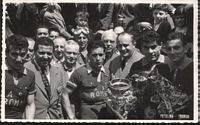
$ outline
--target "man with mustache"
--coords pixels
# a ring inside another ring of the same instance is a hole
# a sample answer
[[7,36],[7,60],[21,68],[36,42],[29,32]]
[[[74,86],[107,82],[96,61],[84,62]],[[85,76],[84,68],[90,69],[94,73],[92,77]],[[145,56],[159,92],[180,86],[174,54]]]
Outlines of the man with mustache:
[[106,104],[106,100],[107,96],[106,92],[108,88],[107,87],[106,83],[110,81],[109,80],[108,72],[103,66],[105,58],[105,47],[104,43],[101,42],[103,41],[99,41],[95,40],[88,44],[88,49],[87,47],[88,53],[88,60],[87,64],[82,66],[74,71],[71,76],[69,83],[73,84],[77,85],[76,86],[69,88],[72,92],[71,94],[72,100],[77,102],[76,103],[75,108],[76,108],[77,116],[79,119],[101,119],[106,118],[107,113],[105,112]]
[[143,56],[141,53],[136,50],[135,45],[136,44],[135,40],[135,36],[125,32],[119,34],[117,38],[117,47],[120,53],[120,55],[113,59],[110,64],[109,68],[111,77],[111,79],[120,78],[126,78],[126,77],[130,71],[131,65],[135,62],[140,60]]
[[[35,52],[35,58],[32,60],[26,63],[25,66],[30,69],[35,73],[36,90],[35,101],[36,108],[35,117],[37,119],[61,119],[63,118],[63,114],[61,108],[62,107],[61,102],[61,96],[63,92],[63,87],[67,85],[66,84],[65,77],[62,69],[63,68],[58,65],[51,65],[50,63],[52,59],[54,46],[53,42],[50,38],[46,37],[41,37],[36,40],[36,43],[34,48]],[[67,105],[70,105],[69,98],[65,98],[69,104]],[[70,108],[71,107],[67,107],[68,111],[72,112]],[[65,96],[68,97],[68,95]],[[74,114],[72,113],[71,113],[69,114]]]
[[63,50],[64,52],[64,48],[66,41],[66,39],[64,37],[60,36],[56,37],[53,41],[54,45],[53,54],[53,58],[51,62],[52,65],[58,65],[65,61],[64,55]]

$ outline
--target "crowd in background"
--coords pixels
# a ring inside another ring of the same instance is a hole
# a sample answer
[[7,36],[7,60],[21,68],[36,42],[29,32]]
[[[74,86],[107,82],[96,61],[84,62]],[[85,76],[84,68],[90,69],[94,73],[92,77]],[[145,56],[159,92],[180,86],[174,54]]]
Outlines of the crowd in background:
[[[24,118],[47,119],[124,119],[111,108],[112,113],[109,111],[106,103],[108,86],[109,81],[116,79],[124,79],[132,77],[133,74],[145,71],[151,72],[156,68],[160,74],[170,81],[183,92],[192,96],[186,107],[178,110],[179,114],[183,114],[186,119],[193,119],[193,39],[193,4],[133,4],[111,3],[12,3],[6,3],[6,23],[5,27],[6,39],[6,54],[5,103],[5,118],[11,119],[15,118],[20,119]],[[151,117],[147,114],[153,111],[154,107],[143,104],[138,104],[136,110],[128,115],[128,119],[159,119],[162,117],[155,115]],[[181,116],[173,116],[173,118],[181,119]]]

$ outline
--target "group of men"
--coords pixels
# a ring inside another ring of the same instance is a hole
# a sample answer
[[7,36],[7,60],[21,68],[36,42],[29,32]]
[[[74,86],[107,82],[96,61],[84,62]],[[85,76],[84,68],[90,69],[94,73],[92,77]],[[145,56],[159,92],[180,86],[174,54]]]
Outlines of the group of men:
[[[186,56],[187,49],[187,40],[183,34],[178,32],[171,33],[166,43],[166,49],[167,55],[162,55],[160,51],[162,47],[159,34],[154,31],[146,31],[138,38],[133,34],[125,32],[117,34],[111,29],[103,32],[100,40],[98,39],[89,39],[81,34],[67,40],[64,37],[51,33],[48,28],[44,26],[37,27],[35,40],[19,35],[12,35],[6,39],[6,57],[5,61],[6,65],[5,72],[5,118],[8,119],[90,119],[117,119],[115,115],[107,111],[107,105],[106,105],[108,85],[111,80],[119,78],[120,79],[125,79],[131,77],[135,72],[146,71],[151,71],[155,68],[157,68],[160,74],[168,79],[179,89],[188,94],[193,95],[193,61]],[[192,120],[193,107],[190,107],[188,112],[181,112],[191,116],[190,117]]]

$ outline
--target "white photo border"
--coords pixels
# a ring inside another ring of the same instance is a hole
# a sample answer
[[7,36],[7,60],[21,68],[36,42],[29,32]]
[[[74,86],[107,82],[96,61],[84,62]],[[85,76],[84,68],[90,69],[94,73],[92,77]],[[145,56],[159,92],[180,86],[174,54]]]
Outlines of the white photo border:
[[[152,1],[146,0],[100,0],[50,0],[4,0],[3,3],[3,14],[2,41],[2,67],[1,65],[2,73],[2,79],[1,84],[2,82],[1,89],[2,87],[1,100],[1,121],[4,122],[34,122],[38,123],[39,122],[64,123],[95,123],[93,122],[100,123],[197,123],[198,121],[198,70],[198,21],[198,0],[150,0]],[[49,120],[45,119],[44,120],[40,119],[27,120],[23,119],[5,119],[5,88],[5,47],[6,49],[5,40],[5,4],[8,3],[23,3],[21,2],[30,3],[43,3],[47,2],[66,3],[116,3],[162,3],[187,4],[193,4],[194,12],[193,11],[194,16],[193,21],[193,39],[194,37],[193,45],[194,53],[193,57],[194,67],[194,109],[193,107],[194,113],[194,119],[192,120],[61,120],[51,119],[53,120],[47,119]]]

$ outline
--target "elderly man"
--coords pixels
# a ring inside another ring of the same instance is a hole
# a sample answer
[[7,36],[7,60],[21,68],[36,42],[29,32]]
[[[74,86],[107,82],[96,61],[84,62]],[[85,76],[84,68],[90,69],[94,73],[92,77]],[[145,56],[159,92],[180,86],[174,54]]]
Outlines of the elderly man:
[[101,39],[101,41],[103,41],[106,47],[106,57],[104,67],[108,68],[111,61],[113,59],[117,56],[119,55],[119,53],[116,48],[116,42],[117,34],[111,29],[112,30],[107,30],[103,32]]
[[126,78],[126,77],[130,71],[131,65],[135,62],[140,60],[143,56],[143,55],[136,50],[135,45],[135,40],[134,36],[128,33],[124,32],[120,34],[119,35],[117,38],[117,47],[120,53],[120,55],[113,59],[110,64],[109,69],[110,71],[111,79],[120,78]]
[[[183,33],[175,32],[176,33],[171,33],[167,42],[166,41],[166,46],[167,54],[169,58],[169,62],[166,64],[158,65],[157,67],[160,74],[170,80],[173,84],[183,92],[188,94],[189,95],[193,95],[193,89],[194,91],[193,84],[194,86],[193,79],[193,61],[189,58],[186,55],[187,49],[187,40],[184,34]],[[186,116],[186,119],[193,119],[193,97],[190,102],[187,106],[187,107],[180,111],[179,110],[179,114],[182,114]],[[178,118],[180,118],[179,115]]]
[[30,61],[33,57],[34,59],[34,51],[35,41],[31,38],[27,37],[28,43],[29,44],[28,47],[28,52],[26,56],[26,61]]
[[106,118],[107,113],[105,112],[106,110],[106,103],[107,93],[106,95],[107,87],[107,82],[109,82],[109,77],[107,71],[103,66],[105,58],[105,45],[100,41],[94,41],[90,43],[89,44],[87,49],[88,51],[88,60],[89,60],[87,64],[82,66],[74,71],[70,79],[70,83],[74,83],[78,87],[74,87],[75,89],[72,93],[72,94],[74,101],[77,101],[76,105],[76,111],[78,111],[78,118],[83,119],[99,119]]
[[65,59],[64,56],[64,49],[66,41],[66,39],[64,37],[60,36],[56,37],[53,41],[54,45],[53,55],[53,58],[51,62],[51,65],[58,65],[62,63],[62,61],[63,63]]
[[[36,119],[61,119],[63,118],[63,114],[61,108],[62,107],[61,102],[61,96],[63,92],[63,89],[66,85],[65,77],[62,69],[63,68],[58,65],[50,65],[53,53],[53,42],[50,38],[44,37],[37,39],[35,47],[35,58],[29,62],[26,63],[25,66],[30,69],[35,73],[36,90],[37,92],[35,96],[36,111],[35,116]],[[68,99],[66,102],[70,103],[69,100],[70,99],[66,98],[64,99]],[[70,107],[66,107],[70,110],[67,111],[70,112],[71,111]],[[67,94],[66,97],[68,97],[69,96]],[[72,114],[74,113],[69,113]]]
[[24,67],[25,58],[28,50],[28,42],[26,38],[20,35],[15,35],[8,37],[6,40],[6,58],[5,63],[6,61],[5,78],[5,118],[8,119],[22,119],[23,117],[23,113],[25,119],[32,119],[34,118],[35,110],[34,95],[36,91],[35,88],[35,77],[34,73],[30,70]]

